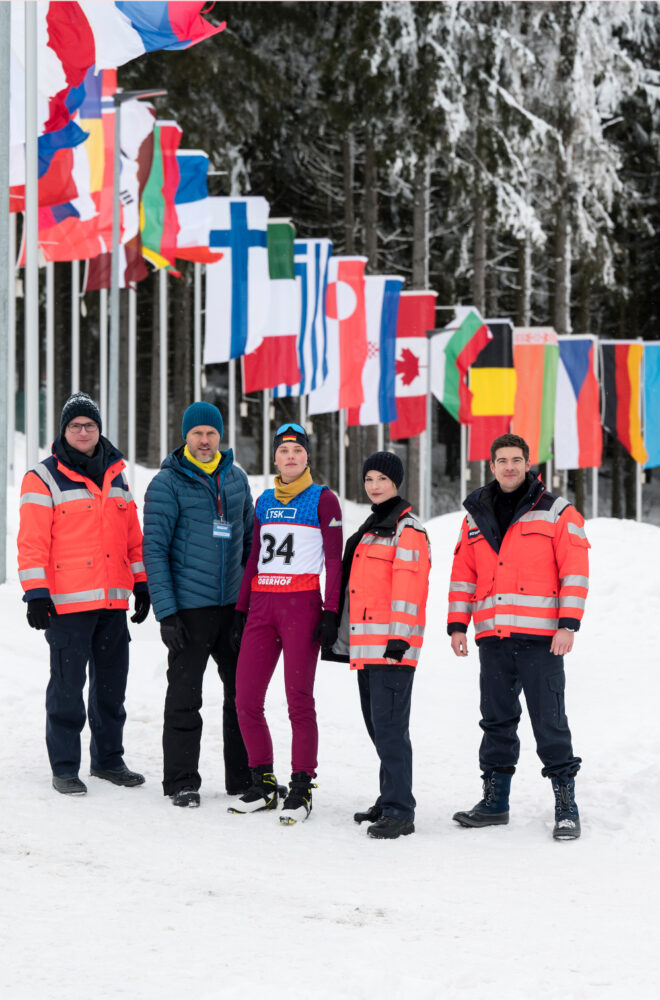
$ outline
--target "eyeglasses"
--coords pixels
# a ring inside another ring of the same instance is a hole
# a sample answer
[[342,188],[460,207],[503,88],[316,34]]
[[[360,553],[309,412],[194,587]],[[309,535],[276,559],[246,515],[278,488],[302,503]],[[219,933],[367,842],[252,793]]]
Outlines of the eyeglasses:
[[275,433],[275,436],[278,436],[288,430],[291,430],[295,432],[306,436],[306,432],[303,427],[299,424],[295,423],[285,423],[278,428]]
[[84,423],[86,424],[74,423],[70,423],[66,429],[75,435],[83,433],[83,432],[91,434],[99,431],[98,425],[94,422]]

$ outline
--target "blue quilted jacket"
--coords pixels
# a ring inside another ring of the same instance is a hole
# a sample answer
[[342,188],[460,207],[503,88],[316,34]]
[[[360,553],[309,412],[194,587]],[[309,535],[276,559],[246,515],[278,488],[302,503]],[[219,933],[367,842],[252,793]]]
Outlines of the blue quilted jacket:
[[[145,498],[143,556],[154,613],[159,621],[178,610],[232,604],[237,600],[244,567],[250,551],[253,530],[254,508],[246,473],[234,466],[232,449],[224,452],[216,473],[209,477],[185,459],[182,446],[169,454],[149,486]],[[231,539],[213,538],[213,522],[218,516],[217,491],[218,474],[223,518],[232,524]]]

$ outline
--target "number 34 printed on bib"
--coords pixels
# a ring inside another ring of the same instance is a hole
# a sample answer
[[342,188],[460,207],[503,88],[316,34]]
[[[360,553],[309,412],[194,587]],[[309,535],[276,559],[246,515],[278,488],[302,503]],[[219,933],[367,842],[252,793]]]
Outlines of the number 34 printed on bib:
[[261,539],[262,545],[260,564],[264,566],[271,562],[276,558],[283,559],[285,566],[290,566],[295,555],[294,548],[294,538],[293,533],[289,532],[280,542],[274,535],[267,533],[262,533]]

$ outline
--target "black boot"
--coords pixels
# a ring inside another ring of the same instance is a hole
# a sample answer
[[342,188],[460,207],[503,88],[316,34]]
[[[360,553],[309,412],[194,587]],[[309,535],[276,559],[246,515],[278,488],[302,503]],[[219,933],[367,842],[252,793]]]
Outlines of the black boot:
[[61,794],[72,795],[84,795],[87,791],[85,784],[80,780],[78,776],[68,777],[60,777],[53,774],[52,781],[53,788]]
[[581,828],[578,808],[575,802],[575,778],[565,779],[552,778],[552,786],[555,797],[555,825],[553,831],[553,838],[559,840],[570,840],[579,839],[581,832]]
[[382,816],[377,822],[367,828],[367,835],[372,838],[377,839],[395,839],[403,835],[413,834],[415,829],[413,821],[401,819],[391,816]]
[[482,827],[492,825],[504,825],[509,823],[509,794],[512,775],[495,772],[487,772],[482,774],[483,784],[483,798],[470,811],[461,811],[454,814],[453,820],[465,827]]
[[312,776],[305,771],[292,773],[289,785],[289,791],[284,801],[282,812],[279,818],[282,825],[292,825],[299,821],[303,821],[307,819],[312,809],[312,789],[317,787],[312,781]]
[[242,814],[276,809],[279,801],[279,787],[273,772],[273,764],[267,764],[251,769],[252,782],[251,786],[238,800],[235,805],[228,808],[228,812]]
[[173,805],[178,807],[189,808],[196,808],[200,806],[200,796],[199,792],[191,787],[184,787],[174,792],[170,797]]
[[354,815],[354,821],[359,824],[366,822],[374,823],[382,817],[382,807],[378,804],[374,804],[366,810],[361,812],[356,812]]
[[90,775],[102,779],[107,780],[116,785],[127,787],[132,787],[140,785],[145,782],[144,776],[140,773],[129,770],[124,764],[121,768],[113,770],[107,770],[90,767]]

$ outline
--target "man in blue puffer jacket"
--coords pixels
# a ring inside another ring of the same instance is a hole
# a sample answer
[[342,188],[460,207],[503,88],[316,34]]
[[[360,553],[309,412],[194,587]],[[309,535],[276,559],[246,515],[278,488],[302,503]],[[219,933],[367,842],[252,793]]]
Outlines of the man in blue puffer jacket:
[[149,486],[145,497],[143,554],[151,600],[168,653],[168,685],[165,703],[163,741],[164,765],[163,791],[178,806],[199,806],[201,780],[198,769],[202,726],[201,710],[203,675],[210,655],[215,660],[224,689],[223,732],[226,791],[238,795],[250,785],[250,771],[235,709],[235,682],[237,655],[230,642],[233,613],[251,546],[254,515],[253,503],[246,474],[234,465],[232,449],[219,453],[223,424],[219,409],[208,402],[195,402],[185,411],[181,427],[185,445],[168,454]]

